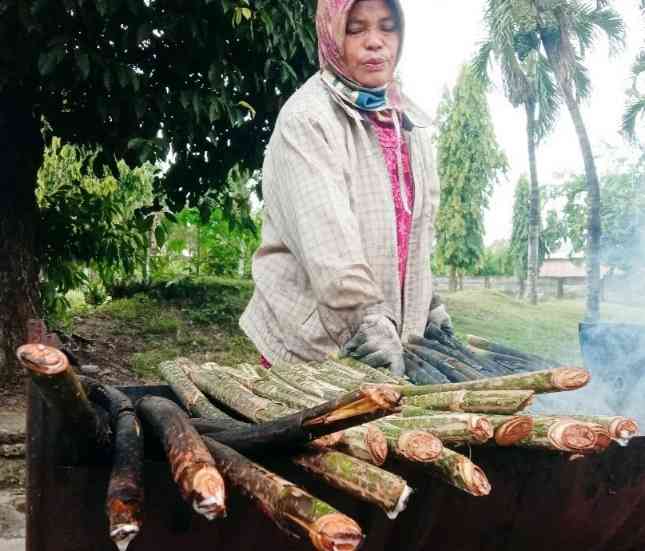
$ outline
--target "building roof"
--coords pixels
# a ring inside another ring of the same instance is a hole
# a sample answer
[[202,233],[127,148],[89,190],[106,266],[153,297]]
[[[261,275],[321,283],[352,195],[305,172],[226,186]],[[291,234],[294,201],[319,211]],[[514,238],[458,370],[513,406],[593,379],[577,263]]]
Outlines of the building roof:
[[[547,258],[543,263],[540,270],[539,277],[546,278],[561,278],[582,279],[586,278],[586,270],[585,263],[583,258]],[[608,271],[607,266],[601,266],[601,276],[604,276]]]

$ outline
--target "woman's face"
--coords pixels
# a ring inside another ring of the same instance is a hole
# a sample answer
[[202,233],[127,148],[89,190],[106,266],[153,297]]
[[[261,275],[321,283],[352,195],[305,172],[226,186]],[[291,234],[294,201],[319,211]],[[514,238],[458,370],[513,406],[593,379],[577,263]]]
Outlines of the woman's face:
[[382,87],[392,81],[397,61],[400,44],[400,30],[394,14],[385,0],[358,0],[351,9],[347,23],[344,45],[344,61],[349,72],[349,76],[363,87],[372,88]]

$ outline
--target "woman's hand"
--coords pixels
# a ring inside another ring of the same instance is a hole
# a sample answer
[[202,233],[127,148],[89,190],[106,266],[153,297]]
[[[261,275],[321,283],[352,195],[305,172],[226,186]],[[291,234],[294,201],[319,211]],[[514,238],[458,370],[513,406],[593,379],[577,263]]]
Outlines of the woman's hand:
[[403,348],[394,324],[391,320],[382,315],[366,315],[356,333],[342,348],[341,355],[354,358],[372,367],[386,367],[396,376],[401,377],[405,375],[405,367],[403,357]]
[[454,337],[454,330],[451,318],[446,309],[444,304],[443,304],[439,295],[435,293],[433,296],[430,308],[427,324],[431,323],[437,326],[449,336]]

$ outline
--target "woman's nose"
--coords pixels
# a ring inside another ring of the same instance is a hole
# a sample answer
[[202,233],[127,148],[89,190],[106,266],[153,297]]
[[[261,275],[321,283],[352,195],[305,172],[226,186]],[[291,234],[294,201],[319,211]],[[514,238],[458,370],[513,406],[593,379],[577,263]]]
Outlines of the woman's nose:
[[366,35],[365,42],[364,46],[370,50],[378,50],[384,47],[384,42],[382,34],[378,30],[374,31],[369,31]]

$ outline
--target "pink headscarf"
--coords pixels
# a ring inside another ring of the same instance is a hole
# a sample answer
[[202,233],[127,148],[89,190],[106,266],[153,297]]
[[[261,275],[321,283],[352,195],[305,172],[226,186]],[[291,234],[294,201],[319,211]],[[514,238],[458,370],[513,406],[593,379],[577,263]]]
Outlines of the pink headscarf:
[[[351,78],[348,70],[343,59],[347,20],[351,9],[358,0],[318,0],[316,20],[316,25],[318,40],[319,60],[321,69],[326,69],[347,81],[358,86]],[[392,8],[399,23],[401,38],[401,46],[399,50],[397,63],[401,55],[404,32],[404,16],[399,0],[387,0],[388,5]]]

